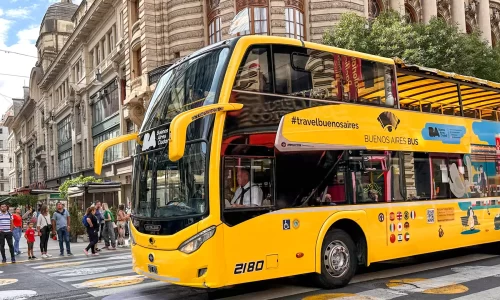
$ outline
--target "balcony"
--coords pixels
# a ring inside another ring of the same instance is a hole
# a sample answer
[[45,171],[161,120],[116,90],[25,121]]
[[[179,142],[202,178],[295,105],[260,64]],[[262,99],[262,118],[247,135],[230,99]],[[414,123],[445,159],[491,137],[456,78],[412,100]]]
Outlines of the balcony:
[[120,63],[125,57],[124,47],[124,43],[123,38],[121,40],[117,42],[115,47],[112,51],[109,56],[112,61],[115,62]]
[[137,20],[132,26],[132,36],[130,44],[131,45],[131,49],[136,49],[140,43],[141,37],[141,32],[140,27],[141,23],[140,20]]
[[35,151],[35,159],[39,160],[44,159],[45,159],[45,154],[46,156],[45,149],[45,145],[40,145],[42,146],[38,146]]

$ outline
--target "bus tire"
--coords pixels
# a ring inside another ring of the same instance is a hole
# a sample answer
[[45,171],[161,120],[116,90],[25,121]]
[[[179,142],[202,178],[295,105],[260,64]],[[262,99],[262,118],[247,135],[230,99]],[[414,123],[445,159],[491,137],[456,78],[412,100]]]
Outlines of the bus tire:
[[358,265],[358,257],[356,251],[356,247],[350,235],[340,229],[335,229],[328,231],[323,241],[321,253],[321,274],[313,273],[316,283],[321,287],[327,289],[337,288],[346,286],[354,276]]

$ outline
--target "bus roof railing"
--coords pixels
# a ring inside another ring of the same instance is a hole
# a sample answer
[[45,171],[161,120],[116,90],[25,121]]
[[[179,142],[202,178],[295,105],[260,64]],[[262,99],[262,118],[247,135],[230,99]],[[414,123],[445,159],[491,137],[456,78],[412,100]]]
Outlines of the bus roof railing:
[[[422,104],[429,105],[435,109],[456,107],[459,115],[464,116],[464,112],[476,110],[482,112],[478,114],[479,118],[484,115],[491,114],[492,111],[500,111],[500,83],[486,80],[470,76],[461,75],[456,73],[443,71],[438,69],[403,63],[405,62],[399,58],[394,58],[397,69],[399,98],[402,108],[422,111]],[[493,120],[499,120],[496,116]]]

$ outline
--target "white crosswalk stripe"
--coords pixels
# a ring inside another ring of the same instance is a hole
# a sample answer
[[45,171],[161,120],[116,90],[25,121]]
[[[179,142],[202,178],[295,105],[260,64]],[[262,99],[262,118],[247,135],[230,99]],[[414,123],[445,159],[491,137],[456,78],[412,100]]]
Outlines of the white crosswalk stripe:
[[167,283],[159,282],[137,274],[132,269],[132,258],[129,252],[117,253],[106,252],[102,255],[94,257],[68,257],[57,259],[49,259],[26,264],[33,270],[47,275],[53,280],[59,281],[72,287],[73,289],[82,290],[95,297],[101,297],[131,290],[146,290],[168,285]]

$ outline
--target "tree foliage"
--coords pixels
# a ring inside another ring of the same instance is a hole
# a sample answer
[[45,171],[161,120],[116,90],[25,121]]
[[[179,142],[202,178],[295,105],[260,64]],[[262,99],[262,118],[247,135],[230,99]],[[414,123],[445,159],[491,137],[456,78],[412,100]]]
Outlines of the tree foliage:
[[323,37],[323,43],[333,46],[391,58],[399,57],[409,64],[414,64],[489,80],[500,82],[500,47],[491,48],[481,37],[477,30],[470,34],[461,33],[456,26],[447,24],[444,20],[435,17],[427,24],[408,24],[396,11],[383,11],[371,24],[364,18],[353,13],[347,13],[342,16],[339,24],[326,32]]
[[28,205],[32,207],[35,207],[38,201],[38,197],[33,195],[27,194],[22,194],[11,197],[8,201],[8,204],[12,207],[19,207]]
[[94,183],[92,182],[98,183],[102,182],[102,179],[97,179],[93,176],[90,176],[84,177],[81,175],[78,177],[66,180],[59,188],[60,196],[66,200],[68,188],[71,186],[82,185],[86,183]]

